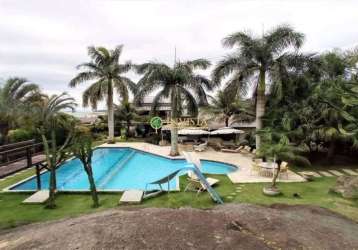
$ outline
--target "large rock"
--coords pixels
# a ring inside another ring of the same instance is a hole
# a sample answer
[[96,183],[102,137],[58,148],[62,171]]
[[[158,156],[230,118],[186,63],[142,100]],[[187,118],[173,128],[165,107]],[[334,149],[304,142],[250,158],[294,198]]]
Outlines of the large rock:
[[358,197],[358,176],[342,176],[338,178],[335,186],[332,190],[335,192],[340,193],[344,198],[357,199]]
[[358,223],[328,210],[313,206],[301,206],[275,205],[269,207],[245,204],[228,204],[209,210],[201,210],[189,208],[176,209],[154,208],[127,210],[114,209],[79,217],[44,223],[39,223],[20,227],[6,231],[0,231],[0,249],[105,249],[204,249],[255,249],[259,250],[272,249],[316,249],[333,250],[356,249],[358,245]]

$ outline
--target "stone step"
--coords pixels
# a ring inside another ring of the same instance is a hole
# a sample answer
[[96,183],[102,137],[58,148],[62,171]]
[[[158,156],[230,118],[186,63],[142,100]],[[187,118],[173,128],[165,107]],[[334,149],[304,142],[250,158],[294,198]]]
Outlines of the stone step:
[[142,200],[144,192],[141,190],[128,190],[123,193],[119,202],[122,203],[140,203]]
[[328,177],[333,177],[334,175],[326,171],[319,171],[317,172],[323,176]]
[[343,171],[349,175],[358,175],[358,173],[351,169],[342,169],[342,171]]
[[41,204],[46,202],[49,198],[49,190],[41,190],[39,191],[38,191],[23,201],[22,203],[27,204]]
[[321,177],[321,175],[314,171],[301,171],[303,172],[298,172],[302,175],[311,175],[315,177]]
[[329,170],[327,171],[336,176],[341,176],[345,174],[337,170]]

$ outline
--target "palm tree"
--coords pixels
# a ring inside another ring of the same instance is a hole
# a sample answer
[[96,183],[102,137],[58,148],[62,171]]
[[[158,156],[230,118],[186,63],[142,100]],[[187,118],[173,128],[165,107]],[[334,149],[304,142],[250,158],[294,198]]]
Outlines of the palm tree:
[[311,164],[307,158],[301,155],[307,151],[307,147],[304,145],[295,145],[290,142],[285,131],[278,130],[269,128],[264,129],[257,132],[262,136],[262,145],[256,154],[260,157],[264,157],[273,160],[274,163],[279,163],[272,180],[271,189],[276,189],[276,181],[278,177],[280,170],[280,163],[283,161],[289,161],[299,163],[308,166]]
[[[194,72],[197,69],[206,69],[210,66],[210,62],[204,59],[198,59],[193,61],[181,62],[176,62],[174,66],[172,67],[162,63],[157,63],[151,62],[140,65],[136,67],[139,74],[143,74],[143,76],[139,82],[138,85],[139,90],[136,96],[136,102],[140,103],[144,97],[158,89],[161,89],[155,96],[153,102],[152,111],[155,111],[160,101],[164,98],[169,98],[171,103],[171,117],[173,122],[183,114],[184,109],[189,113],[196,116],[198,111],[198,106],[205,105],[209,102],[207,102],[206,90],[212,90],[214,86],[210,80],[205,77]],[[174,125],[171,129],[171,149],[170,156],[179,155],[177,141],[178,137],[177,130],[178,128]]]
[[131,69],[131,63],[127,62],[124,64],[119,64],[119,59],[122,53],[123,45],[119,45],[113,50],[108,50],[103,47],[94,47],[92,46],[88,48],[88,54],[91,58],[91,62],[84,63],[77,66],[78,69],[82,69],[84,70],[69,82],[70,87],[74,87],[81,83],[93,80],[95,82],[83,92],[83,106],[86,107],[90,104],[94,109],[97,108],[97,103],[105,99],[107,100],[108,122],[109,142],[114,143],[114,119],[113,95],[114,88],[124,101],[128,101],[128,88],[134,93],[137,86],[128,78],[122,75]]
[[[65,149],[71,140],[72,136],[72,129],[74,126],[74,120],[70,121],[67,114],[62,113],[63,110],[69,109],[74,110],[76,104],[74,98],[70,97],[65,93],[58,95],[44,96],[42,100],[34,104],[34,111],[39,117],[37,126],[39,134],[40,134],[43,142],[47,165],[50,172],[50,186],[49,188],[50,194],[47,206],[49,208],[55,208],[56,174],[56,169],[65,159]],[[64,143],[61,147],[58,147],[56,140],[56,134],[55,132],[57,127],[67,127],[70,131]],[[50,137],[50,142],[47,138],[48,134]]]
[[119,106],[116,106],[115,109],[115,114],[116,119],[127,122],[126,123],[126,127],[127,127],[126,131],[126,135],[128,138],[130,134],[130,130],[131,122],[135,119],[139,118],[139,116],[135,108],[131,103],[127,102],[121,102],[123,103]]
[[[290,47],[296,49],[300,48],[303,43],[304,37],[302,33],[295,32],[289,25],[281,25],[266,33],[259,37],[254,36],[249,32],[240,32],[234,33],[226,37],[223,41],[224,46],[231,48],[236,46],[236,51],[219,62],[212,73],[212,77],[215,82],[219,82],[226,76],[231,75],[226,87],[230,92],[241,94],[246,94],[252,80],[254,80],[254,90],[256,101],[256,129],[259,130],[263,127],[262,118],[265,113],[265,96],[266,86],[268,82],[267,78],[272,81],[280,81],[280,72],[282,68],[292,66],[292,64],[300,55],[294,55],[287,52]],[[260,148],[260,137],[257,133],[256,138],[256,147]]]
[[9,130],[14,127],[16,122],[21,115],[20,115],[28,105],[40,98],[39,89],[38,85],[29,82],[24,78],[13,77],[6,80],[4,84],[0,89],[0,133],[5,137],[5,141]]
[[205,115],[207,114],[211,116],[216,120],[225,122],[225,126],[228,127],[230,119],[231,117],[233,121],[244,120],[251,120],[254,115],[250,110],[250,104],[247,102],[241,100],[235,95],[224,90],[219,90],[216,94],[215,99],[214,97],[210,98],[210,104],[202,109],[202,113]]
[[96,186],[93,174],[92,163],[93,149],[92,144],[92,140],[91,135],[89,135],[85,133],[77,133],[77,134],[72,141],[72,144],[70,148],[70,152],[72,152],[74,156],[78,158],[81,162],[87,175],[89,183],[92,198],[93,202],[93,207],[95,208],[99,207],[99,200]]

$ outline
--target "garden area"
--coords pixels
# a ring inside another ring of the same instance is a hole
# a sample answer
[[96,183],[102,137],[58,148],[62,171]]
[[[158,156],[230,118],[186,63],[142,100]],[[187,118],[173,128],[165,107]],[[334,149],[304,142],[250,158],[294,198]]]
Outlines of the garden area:
[[[28,193],[0,193],[0,228],[2,229],[14,227],[29,223],[46,221],[79,216],[83,214],[96,212],[111,208],[126,209],[138,209],[146,207],[171,208],[190,207],[205,209],[213,208],[215,206],[207,192],[198,195],[192,192],[172,192],[168,194],[165,193],[153,199],[144,200],[141,205],[118,205],[120,193],[100,193],[99,197],[101,205],[99,208],[91,208],[92,201],[90,195],[78,193],[59,193],[56,199],[57,209],[47,209],[42,205],[28,205],[20,203],[28,196]],[[216,175],[210,175],[210,177],[218,178],[221,184],[216,187],[217,192],[223,197],[225,203],[249,203],[263,205],[281,204],[298,205],[314,205],[332,210],[353,220],[358,221],[358,201],[353,199],[344,199],[339,195],[329,191],[335,185],[336,177],[328,177],[316,178],[314,181],[305,183],[279,183],[282,194],[277,197],[271,197],[265,196],[262,192],[262,188],[268,183],[262,183],[240,184],[236,185],[232,184],[226,176]],[[0,181],[0,190],[22,179],[34,174],[34,170],[27,170],[22,173],[2,181]],[[181,177],[180,183],[181,191],[187,185],[185,177]]]

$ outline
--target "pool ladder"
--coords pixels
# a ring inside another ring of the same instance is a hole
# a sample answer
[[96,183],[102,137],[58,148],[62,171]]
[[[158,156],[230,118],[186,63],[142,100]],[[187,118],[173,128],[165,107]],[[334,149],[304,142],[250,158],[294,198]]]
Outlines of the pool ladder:
[[124,157],[112,168],[98,181],[98,189],[103,189],[103,188],[120,170],[136,153],[135,151],[131,151],[128,155]]

